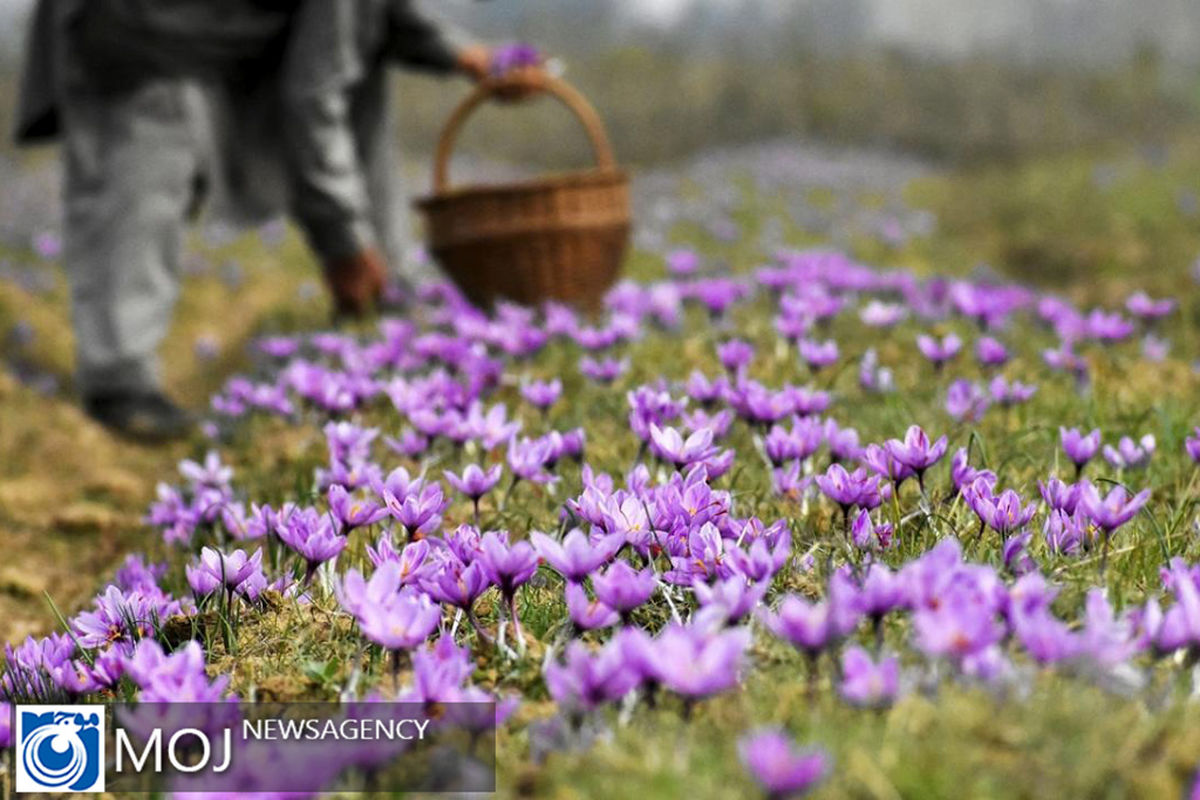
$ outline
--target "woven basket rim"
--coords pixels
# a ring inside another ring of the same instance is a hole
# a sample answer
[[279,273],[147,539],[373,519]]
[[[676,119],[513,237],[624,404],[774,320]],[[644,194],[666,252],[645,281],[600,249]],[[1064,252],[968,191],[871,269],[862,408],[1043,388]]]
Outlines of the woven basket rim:
[[413,205],[419,208],[425,208],[460,199],[489,196],[521,195],[533,192],[575,187],[588,188],[629,183],[629,175],[622,169],[589,168],[540,176],[536,178],[491,185],[468,185],[455,188],[443,193],[424,196],[413,201]]

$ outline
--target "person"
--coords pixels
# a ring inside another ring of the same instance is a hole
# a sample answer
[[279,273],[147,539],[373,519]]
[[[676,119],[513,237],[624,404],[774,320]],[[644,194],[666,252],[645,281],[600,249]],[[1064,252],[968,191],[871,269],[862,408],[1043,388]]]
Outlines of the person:
[[136,439],[157,441],[189,435],[192,420],[162,389],[157,351],[169,327],[178,290],[184,228],[207,196],[221,197],[228,215],[248,223],[287,209],[293,213],[318,256],[338,312],[363,314],[380,299],[397,235],[387,213],[397,186],[390,165],[389,112],[385,66],[391,61],[481,81],[489,75],[490,49],[456,39],[418,13],[410,0],[40,0],[34,11],[18,108],[16,138],[23,145],[61,139],[64,206],[64,265],[69,281],[76,346],[76,383],[86,414],[113,431]]
[[501,63],[505,73],[499,89],[500,99],[519,100],[538,91],[545,77],[538,57],[513,47],[497,52],[434,24],[415,12],[409,0],[354,0],[347,2],[304,0],[292,22],[282,68],[283,125],[295,214],[321,264],[338,313],[358,317],[380,301],[387,278],[401,259],[403,234],[399,225],[397,168],[393,160],[392,113],[386,67],[393,62],[434,73],[464,73],[479,82],[490,77]]

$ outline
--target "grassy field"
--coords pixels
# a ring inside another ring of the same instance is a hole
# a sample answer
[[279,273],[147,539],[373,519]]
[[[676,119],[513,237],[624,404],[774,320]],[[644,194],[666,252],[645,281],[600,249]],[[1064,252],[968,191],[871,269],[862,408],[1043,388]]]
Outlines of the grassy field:
[[[942,407],[952,377],[981,377],[966,352],[951,375],[934,374],[912,342],[929,329],[976,337],[963,319],[930,324],[909,320],[886,332],[865,328],[853,312],[840,315],[822,337],[838,340],[842,359],[814,381],[840,398],[829,414],[871,443],[900,435],[911,422],[972,450],[972,464],[989,467],[1027,499],[1037,497],[1036,480],[1064,467],[1058,426],[1102,429],[1106,440],[1154,433],[1159,449],[1145,472],[1121,475],[1101,463],[1094,474],[1154,490],[1148,510],[1118,533],[1104,580],[1113,605],[1126,609],[1159,592],[1159,570],[1169,555],[1200,561],[1195,466],[1183,453],[1183,440],[1200,421],[1200,299],[1189,271],[1200,252],[1200,140],[1184,140],[1160,153],[1122,150],[930,176],[909,186],[906,201],[937,216],[934,232],[898,243],[862,234],[845,244],[860,262],[933,276],[1000,275],[1061,294],[1079,304],[1117,306],[1134,289],[1177,298],[1181,307],[1160,332],[1171,348],[1161,362],[1144,359],[1137,341],[1087,350],[1092,389],[1080,395],[1069,377],[1046,370],[1039,353],[1056,342],[1045,330],[1019,327],[1001,334],[1015,356],[1005,373],[1040,387],[1029,404],[991,411],[979,423],[955,422]],[[541,677],[542,656],[566,637],[560,577],[545,567],[519,598],[529,654],[516,660],[477,646],[476,684],[525,697],[520,711],[499,737],[501,797],[748,797],[753,785],[736,762],[735,740],[749,727],[782,724],[802,743],[826,747],[835,765],[821,797],[1179,797],[1200,768],[1200,720],[1188,672],[1171,663],[1145,664],[1150,686],[1136,693],[1114,691],[1019,658],[1020,678],[1002,692],[947,679],[934,691],[914,686],[888,711],[855,711],[837,698],[829,656],[812,684],[803,657],[758,627],[742,688],[700,703],[687,722],[680,704],[670,699],[618,723],[616,712],[600,714],[595,741],[557,741],[537,724],[555,712]],[[0,374],[0,534],[8,556],[0,565],[0,637],[9,641],[54,627],[45,594],[68,616],[86,603],[128,551],[145,552],[172,564],[167,585],[183,596],[185,553],[168,548],[140,521],[159,481],[177,484],[176,461],[204,454],[209,442],[153,450],[116,442],[81,416],[69,400],[70,341],[62,277],[27,251],[6,254],[17,269],[48,270],[53,279],[36,291],[0,281],[0,330],[23,329],[6,340],[7,355],[32,381]],[[793,350],[778,348],[768,302],[737,306],[728,325],[715,327],[694,307],[678,332],[653,332],[622,349],[632,368],[610,388],[585,381],[578,373],[579,348],[559,342],[514,367],[491,401],[505,401],[531,434],[584,426],[591,467],[620,477],[638,457],[639,443],[628,430],[626,390],[660,378],[682,382],[693,369],[718,374],[715,346],[732,332],[758,346],[751,376],[773,386],[810,381]],[[255,335],[309,330],[325,324],[327,309],[313,290],[315,273],[294,234],[278,244],[252,236],[221,244],[200,241],[165,357],[169,387],[197,408],[233,372],[262,369],[247,353]],[[209,612],[196,625],[214,673],[231,674],[236,693],[264,699],[331,698],[360,667],[368,684],[393,681],[363,642],[320,580],[309,606],[283,602],[241,612],[235,638]],[[313,499],[313,471],[328,459],[320,418],[294,424],[259,417],[239,426],[219,447],[240,496],[260,502]],[[769,600],[787,592],[818,596],[825,580],[800,562],[810,552],[821,563],[841,524],[827,501],[798,504],[776,496],[749,429],[738,422],[726,442],[740,457],[718,486],[732,490],[740,514],[789,521],[795,557],[776,578]],[[825,244],[782,218],[779,197],[734,173],[736,238],[713,235],[702,221],[682,222],[667,233],[675,245],[696,247],[708,262],[743,272],[763,264],[762,236],[772,225],[792,247]],[[962,502],[951,499],[945,462],[930,474],[933,515],[906,517],[885,560],[897,565],[956,533],[970,560],[1003,564],[999,538],[974,536],[975,518]],[[561,503],[581,490],[579,467],[563,463],[556,492],[521,483],[503,509],[485,498],[482,527],[524,533],[555,528]],[[1098,558],[1054,556],[1035,532],[1032,553],[1046,575],[1063,588],[1054,611],[1074,621],[1098,575]],[[898,392],[868,396],[858,387],[856,361],[871,346],[894,372]],[[545,419],[519,399],[521,380],[562,377],[565,395]],[[385,465],[458,471],[471,460],[443,441],[422,464],[388,454]],[[915,684],[924,667],[907,642],[908,620],[893,619],[884,634]],[[390,405],[364,410],[358,420],[395,435],[402,422]],[[630,274],[644,281],[663,277],[661,254],[638,252]],[[362,566],[374,532],[359,531],[337,567]],[[634,621],[655,627],[668,611],[655,603],[637,611]],[[446,514],[446,529],[470,519],[470,505],[457,500]],[[906,486],[895,509],[916,507],[916,487]],[[851,193],[861,207],[883,202],[865,188]],[[485,597],[479,611],[486,624],[496,619],[495,603]],[[833,201],[819,192],[802,200],[817,207]],[[708,179],[687,177],[702,194]]]

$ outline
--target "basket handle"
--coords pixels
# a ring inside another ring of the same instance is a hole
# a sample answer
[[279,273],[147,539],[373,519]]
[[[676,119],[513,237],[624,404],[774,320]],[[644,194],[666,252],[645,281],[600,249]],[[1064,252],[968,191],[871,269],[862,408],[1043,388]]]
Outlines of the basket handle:
[[[560,79],[547,75],[538,90],[546,93],[563,103],[581,122],[590,140],[598,168],[605,170],[615,169],[616,163],[612,147],[603,123],[594,108],[579,91]],[[495,96],[503,82],[495,79],[481,82],[471,94],[454,110],[440,136],[436,151],[433,182],[434,193],[440,194],[446,191],[449,181],[449,162],[459,134],[468,117],[483,103]]]

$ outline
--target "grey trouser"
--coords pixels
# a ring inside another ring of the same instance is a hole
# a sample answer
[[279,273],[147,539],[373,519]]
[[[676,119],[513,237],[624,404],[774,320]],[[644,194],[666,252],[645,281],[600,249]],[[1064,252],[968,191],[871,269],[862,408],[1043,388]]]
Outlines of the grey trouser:
[[179,287],[181,253],[186,221],[205,162],[204,125],[199,122],[201,98],[198,88],[180,79],[155,79],[121,92],[95,90],[77,77],[66,82],[62,107],[65,212],[64,261],[70,284],[74,327],[76,338],[78,388],[86,396],[113,392],[153,390],[159,383],[157,351],[168,329]]
[[187,214],[204,160],[198,126],[191,120],[197,105],[196,88],[178,79],[161,79],[121,92],[94,92],[80,86],[67,89],[64,105],[64,191],[66,211],[64,263],[71,286],[72,313],[76,342],[78,387],[85,397],[107,392],[155,390],[158,384],[157,350],[168,328],[179,286],[180,258]]

